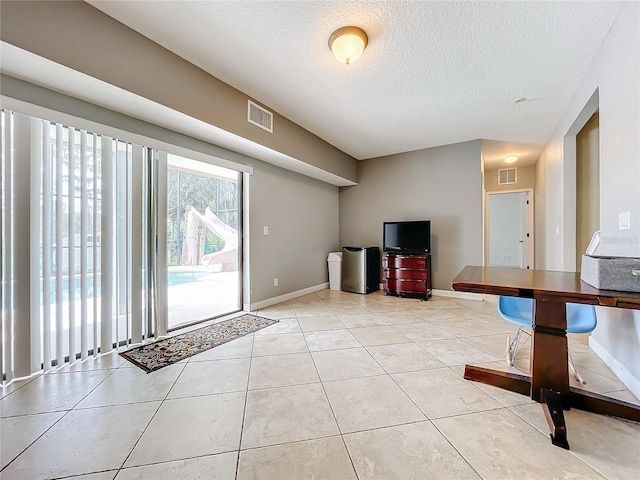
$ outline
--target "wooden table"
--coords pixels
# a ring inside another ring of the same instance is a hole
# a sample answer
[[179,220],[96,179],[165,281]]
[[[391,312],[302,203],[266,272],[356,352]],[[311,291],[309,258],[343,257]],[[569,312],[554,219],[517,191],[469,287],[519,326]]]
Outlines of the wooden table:
[[577,303],[631,309],[640,309],[640,293],[599,290],[581,281],[579,273],[496,267],[466,266],[452,282],[452,289],[457,291],[529,298],[534,299],[533,331],[529,375],[522,375],[474,366],[466,364],[464,378],[492,385],[529,396],[542,404],[551,432],[551,438],[554,445],[569,449],[566,437],[566,428],[562,411],[573,406],[582,410],[640,421],[640,406],[583,390],[572,388],[569,384],[568,357],[566,330],[566,303]]

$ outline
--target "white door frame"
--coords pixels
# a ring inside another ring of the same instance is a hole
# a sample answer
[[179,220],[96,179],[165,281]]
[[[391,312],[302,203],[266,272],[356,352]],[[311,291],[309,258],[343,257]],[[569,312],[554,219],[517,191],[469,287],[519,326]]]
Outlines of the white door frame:
[[527,210],[527,227],[529,235],[527,243],[525,263],[532,269],[535,267],[535,241],[534,208],[534,188],[527,188],[525,189],[519,189],[492,191],[491,192],[485,191],[485,200],[484,198],[485,212],[484,239],[484,262],[485,266],[489,266],[489,251],[490,241],[489,237],[490,215],[490,195],[514,193],[527,193],[529,200],[529,207]]

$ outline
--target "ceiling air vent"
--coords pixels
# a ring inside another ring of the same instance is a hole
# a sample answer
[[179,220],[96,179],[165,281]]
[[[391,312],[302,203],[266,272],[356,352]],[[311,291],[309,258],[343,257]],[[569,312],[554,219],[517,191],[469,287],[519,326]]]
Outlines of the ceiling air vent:
[[502,169],[498,170],[498,182],[500,185],[507,184],[515,184],[517,180],[517,168],[510,168],[508,169]]
[[273,113],[261,107],[250,100],[248,100],[248,122],[253,124],[270,132],[273,133]]

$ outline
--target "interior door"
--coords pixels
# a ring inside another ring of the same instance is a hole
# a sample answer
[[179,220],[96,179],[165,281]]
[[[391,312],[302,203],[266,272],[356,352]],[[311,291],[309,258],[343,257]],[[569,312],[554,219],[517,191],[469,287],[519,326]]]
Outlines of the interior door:
[[533,268],[533,248],[531,204],[528,190],[519,192],[497,193],[489,193],[488,236],[488,265],[521,268]]

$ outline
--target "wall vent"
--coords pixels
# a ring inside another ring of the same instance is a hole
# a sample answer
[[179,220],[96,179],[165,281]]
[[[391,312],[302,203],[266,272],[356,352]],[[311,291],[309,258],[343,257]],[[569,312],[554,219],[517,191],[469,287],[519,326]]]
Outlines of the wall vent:
[[253,124],[263,129],[273,133],[273,113],[261,107],[250,100],[248,100],[248,116],[247,118],[248,122]]
[[517,168],[510,168],[508,169],[502,169],[498,170],[498,184],[502,185],[505,184],[515,184],[517,181]]

